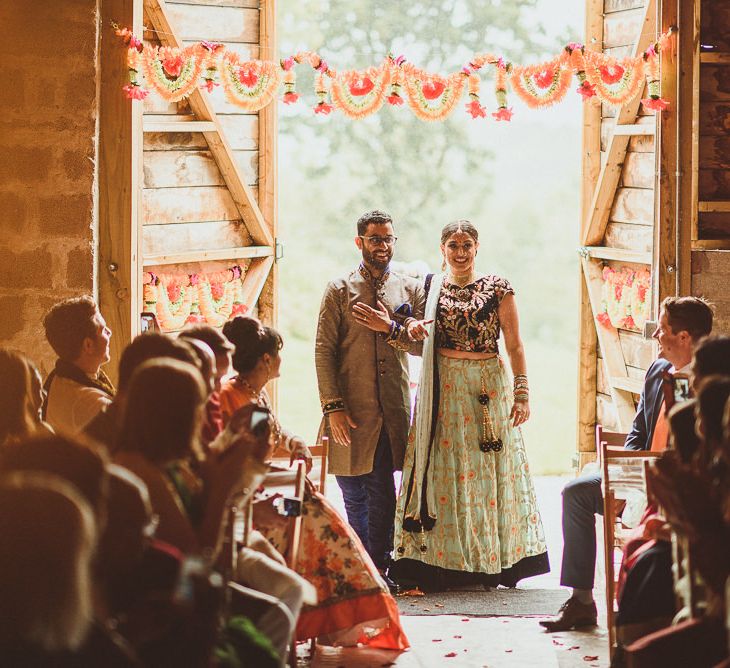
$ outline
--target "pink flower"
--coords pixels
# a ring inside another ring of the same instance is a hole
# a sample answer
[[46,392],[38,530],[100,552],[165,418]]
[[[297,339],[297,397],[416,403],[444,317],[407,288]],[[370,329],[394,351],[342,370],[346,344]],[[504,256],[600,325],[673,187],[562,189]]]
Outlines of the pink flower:
[[492,113],[493,118],[498,121],[510,121],[513,114],[512,108],[500,107],[497,112]]
[[543,89],[547,88],[552,85],[555,76],[555,72],[551,69],[547,69],[537,73],[534,77],[535,82],[539,88]]
[[162,65],[164,70],[169,76],[174,77],[178,77],[181,73],[184,62],[181,55],[177,55],[175,56],[171,56],[163,60]]
[[365,77],[350,84],[349,88],[349,92],[354,96],[363,96],[368,94],[373,90],[375,85],[373,81],[369,77]]
[[475,99],[466,105],[466,108],[469,114],[475,119],[479,117],[486,117],[486,109],[480,104],[479,100]]
[[317,71],[321,72],[325,72],[328,70],[328,66],[327,62],[320,58],[320,60],[318,64],[314,69]]
[[294,65],[295,61],[293,57],[291,56],[282,60],[281,59],[280,64],[283,70],[287,71],[291,70]]
[[567,50],[571,52],[577,50],[583,49],[583,44],[576,42],[570,42],[566,47]]
[[591,84],[587,80],[582,82],[580,86],[576,90],[582,97],[584,101],[595,96],[596,94],[595,90],[595,86]]
[[221,43],[213,42],[204,40],[200,42],[201,46],[207,50],[211,52],[215,52],[215,51],[224,45]]
[[646,109],[657,111],[662,111],[668,108],[670,102],[660,97],[656,97],[652,96],[641,100],[642,103]]
[[192,286],[197,286],[199,283],[199,278],[200,280],[199,274],[195,273],[189,275],[189,279],[191,287]]
[[657,54],[655,46],[655,44],[652,44],[652,45],[648,47],[644,53],[645,60],[651,57],[655,57]]
[[129,83],[122,88],[127,98],[133,100],[144,100],[150,92],[142,88],[138,85]]
[[404,64],[406,60],[405,56],[401,55],[399,55],[395,60],[395,65],[399,67]]
[[241,83],[248,87],[253,87],[257,82],[259,78],[257,74],[252,71],[248,69],[244,70],[239,68],[238,78]]
[[596,318],[599,323],[603,326],[607,328],[613,327],[612,326],[610,319],[607,313],[604,312],[597,315]]
[[299,95],[297,93],[293,92],[286,92],[283,97],[283,99],[284,103],[289,104],[294,103],[299,99]]
[[436,99],[441,96],[445,89],[445,84],[441,82],[435,81],[437,82],[431,81],[424,83],[422,87],[422,92],[424,96],[427,100],[432,100]]
[[326,115],[330,114],[333,110],[333,106],[323,101],[318,103],[314,109],[314,114],[321,114]]
[[637,327],[634,321],[632,316],[629,315],[626,319],[625,319],[623,324],[625,328],[630,329],[637,329]]
[[601,66],[599,69],[602,81],[607,84],[614,84],[621,80],[625,71],[621,65],[615,64],[616,65]]
[[248,305],[241,303],[236,303],[233,305],[232,316],[241,315],[245,315],[248,311]]
[[200,85],[201,88],[206,90],[208,93],[212,93],[213,89],[220,84],[216,83],[213,79],[206,79],[203,81],[205,82]]
[[387,97],[387,100],[390,105],[397,106],[404,104],[404,100],[398,93],[393,93]]

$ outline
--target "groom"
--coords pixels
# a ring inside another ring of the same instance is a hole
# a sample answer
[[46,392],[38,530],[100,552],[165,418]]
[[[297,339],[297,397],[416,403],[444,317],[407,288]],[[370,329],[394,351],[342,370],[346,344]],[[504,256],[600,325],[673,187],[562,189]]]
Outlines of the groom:
[[[323,429],[330,439],[329,471],[335,475],[342,492],[348,521],[356,532],[379,570],[385,576],[390,561],[396,500],[393,472],[402,469],[410,418],[410,406],[407,350],[418,345],[409,340],[405,328],[408,318],[400,324],[394,323],[387,333],[372,331],[362,323],[381,314],[395,320],[401,314],[419,319],[423,317],[425,298],[423,287],[416,279],[390,271],[390,265],[396,240],[392,218],[382,211],[369,211],[358,219],[355,243],[362,256],[360,265],[343,277],[332,281],[327,285],[320,309],[316,339],[315,360],[323,417]],[[395,584],[386,578],[392,590]]]
[[[631,430],[624,445],[625,449],[662,451],[666,448],[668,433],[662,388],[664,373],[669,372],[690,375],[693,350],[698,341],[712,331],[713,312],[707,302],[698,297],[668,297],[661,304],[658,328],[653,336],[658,341],[659,357],[647,370],[643,389]],[[539,622],[550,632],[563,631],[582,626],[594,626],[597,622],[597,611],[593,595],[594,576],[596,557],[595,515],[604,513],[600,474],[585,474],[568,483],[563,490],[563,531],[564,545],[560,585],[572,588],[572,595],[563,605],[554,619]]]

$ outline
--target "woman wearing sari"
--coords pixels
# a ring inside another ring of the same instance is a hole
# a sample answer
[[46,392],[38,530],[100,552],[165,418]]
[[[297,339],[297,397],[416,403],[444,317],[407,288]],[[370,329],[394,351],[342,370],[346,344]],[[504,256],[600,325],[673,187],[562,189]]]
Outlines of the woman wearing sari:
[[[302,607],[296,633],[298,641],[318,637],[324,644],[343,645],[363,643],[373,647],[402,650],[410,646],[400,624],[397,605],[355,532],[324,497],[309,484],[305,491],[300,549],[295,571],[317,588],[318,605]],[[226,424],[240,407],[254,402],[271,410],[271,403],[264,387],[269,381],[279,377],[281,337],[275,329],[264,326],[254,318],[239,316],[224,325],[223,332],[235,347],[232,363],[237,375],[223,385],[220,395],[221,413]],[[286,518],[272,512],[270,499],[254,503],[254,525],[282,555],[286,552],[288,542]],[[302,439],[284,430],[273,415],[274,447],[287,450],[292,460],[303,459],[311,470],[311,456]]]
[[[524,351],[520,336],[514,292],[508,281],[498,276],[477,274],[474,265],[479,245],[477,228],[466,220],[445,225],[440,239],[446,273],[427,277],[426,319],[392,325],[385,312],[361,306],[358,317],[364,325],[381,332],[393,326],[407,326],[410,338],[424,341],[423,360],[414,419],[409,436],[396,515],[395,558],[390,574],[402,584],[411,583],[429,591],[473,585],[514,587],[520,579],[550,571],[546,547],[520,427],[529,417],[529,392]],[[501,331],[514,377],[513,386],[497,349]]]

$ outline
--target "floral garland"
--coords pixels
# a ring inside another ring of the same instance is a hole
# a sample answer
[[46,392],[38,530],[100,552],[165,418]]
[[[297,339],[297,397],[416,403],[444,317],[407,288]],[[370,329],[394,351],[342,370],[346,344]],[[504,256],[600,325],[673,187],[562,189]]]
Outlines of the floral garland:
[[143,283],[145,310],[152,310],[156,313],[162,330],[167,332],[181,329],[186,323],[206,323],[219,328],[230,318],[248,312],[248,307],[243,301],[244,296],[242,278],[245,271],[237,265],[223,271],[194,274],[157,274],[145,271]]
[[228,101],[250,112],[258,111],[273,100],[279,85],[283,83],[282,102],[294,105],[301,99],[296,87],[296,66],[306,63],[315,70],[314,92],[316,101],[313,112],[327,117],[335,108],[351,119],[362,119],[379,111],[387,99],[389,106],[400,107],[406,101],[414,114],[423,121],[443,121],[454,111],[466,88],[469,98],[465,111],[475,119],[487,117],[487,111],[480,101],[480,70],[487,64],[493,69],[497,110],[490,115],[497,121],[510,121],[513,113],[506,100],[509,88],[532,109],[545,108],[565,98],[574,75],[579,83],[575,91],[585,100],[599,101],[615,106],[624,105],[638,94],[645,77],[649,95],[641,101],[648,110],[663,111],[669,102],[661,97],[660,54],[667,49],[676,28],[671,28],[637,58],[616,59],[603,53],[587,50],[581,43],[568,43],[558,55],[545,62],[526,66],[515,66],[492,54],[475,55],[460,71],[445,75],[424,71],[407,62],[403,56],[388,56],[379,65],[357,70],[334,71],[317,52],[302,51],[278,61],[244,60],[221,44],[202,42],[183,48],[146,46],[128,29],[115,26],[117,34],[128,47],[127,65],[130,81],[122,88],[128,99],[144,99],[150,91],[142,87],[142,79],[164,99],[173,102],[190,95],[198,86],[210,92],[218,85],[219,74]]
[[281,79],[280,69],[274,62],[253,60],[243,61],[236,52],[226,51],[220,60],[221,79],[226,97],[231,103],[249,112],[255,112],[269,104],[275,95]]
[[597,319],[603,326],[628,329],[641,329],[649,318],[651,305],[651,278],[648,270],[632,270],[627,267],[617,270],[605,265],[602,275],[603,279],[601,312],[597,315]]

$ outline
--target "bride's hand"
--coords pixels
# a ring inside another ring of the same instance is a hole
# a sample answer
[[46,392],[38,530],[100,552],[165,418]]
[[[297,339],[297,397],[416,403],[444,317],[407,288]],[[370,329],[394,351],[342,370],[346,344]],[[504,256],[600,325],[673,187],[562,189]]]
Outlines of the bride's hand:
[[411,320],[407,326],[407,332],[410,339],[414,341],[421,341],[428,337],[428,332],[427,325],[431,324],[434,320]]
[[511,409],[510,418],[513,422],[513,426],[516,427],[526,422],[530,416],[530,412],[529,401],[515,401]]
[[386,333],[389,333],[392,322],[385,306],[379,300],[377,303],[377,309],[370,306],[362,302],[358,302],[353,306],[352,315],[362,325],[374,331]]

